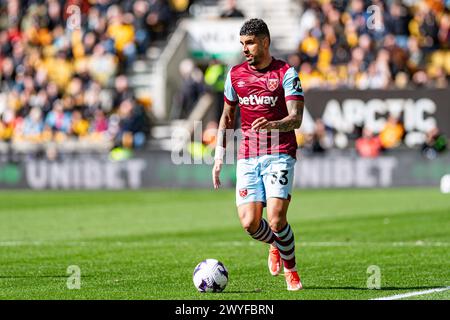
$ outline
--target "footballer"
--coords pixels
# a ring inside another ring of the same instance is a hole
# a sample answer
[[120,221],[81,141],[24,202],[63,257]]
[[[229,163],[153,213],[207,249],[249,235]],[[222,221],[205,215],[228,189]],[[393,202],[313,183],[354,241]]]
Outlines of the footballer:
[[[214,189],[220,188],[220,171],[224,161],[227,129],[234,129],[236,106],[240,108],[242,128],[242,138],[238,153],[236,191],[236,203],[240,221],[246,232],[255,239],[269,244],[268,268],[273,276],[279,275],[282,263],[288,290],[293,291],[303,289],[296,266],[294,234],[287,220],[287,213],[290,202],[296,157],[297,144],[294,130],[301,126],[304,106],[304,97],[299,77],[296,71],[285,62],[272,57],[270,51],[270,34],[266,23],[260,19],[250,19],[244,23],[240,31],[240,41],[246,61],[231,68],[227,76],[224,92],[224,108],[220,119],[214,165],[212,172]],[[267,220],[263,218],[264,206],[267,212]]]

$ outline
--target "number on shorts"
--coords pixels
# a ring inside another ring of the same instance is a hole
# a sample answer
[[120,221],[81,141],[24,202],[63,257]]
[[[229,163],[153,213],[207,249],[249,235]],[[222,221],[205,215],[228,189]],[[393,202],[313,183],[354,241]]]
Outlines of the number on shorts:
[[[288,170],[281,170],[280,173],[282,174],[279,180],[277,181],[282,185],[286,185],[288,184],[288,180],[287,173],[288,175]],[[275,184],[278,178],[276,173],[272,173],[272,177],[271,184]]]
[[271,184],[275,184],[275,183],[277,179],[277,175],[274,173],[272,173],[272,177]]
[[288,184],[288,180],[287,173],[288,175],[288,170],[281,170],[282,176],[280,178],[279,183],[282,185],[286,185]]

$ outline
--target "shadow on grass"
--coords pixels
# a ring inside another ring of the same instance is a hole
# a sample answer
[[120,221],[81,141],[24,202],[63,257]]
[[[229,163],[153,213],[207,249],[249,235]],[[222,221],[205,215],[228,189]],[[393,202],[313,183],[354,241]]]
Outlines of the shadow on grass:
[[429,289],[433,289],[443,287],[442,285],[437,285],[433,286],[425,286],[403,287],[382,287],[379,289],[369,289],[366,287],[343,286],[341,287],[337,286],[335,287],[327,286],[304,286],[305,291],[306,290],[351,290],[372,291],[385,291],[406,290],[414,290]]
[[[328,286],[307,286],[300,292],[304,291],[317,290],[348,290],[371,291],[375,292],[380,291],[387,291],[410,290],[420,290],[433,289],[443,287],[442,285],[436,285],[434,286],[425,286],[403,287],[382,287],[379,289],[369,289],[364,287],[346,286],[334,286],[336,287]],[[221,294],[255,294],[267,292],[266,290],[258,289],[252,290],[235,290],[225,291],[221,292]]]
[[260,289],[255,289],[253,290],[232,290],[228,291],[226,290],[220,293],[223,294],[242,294],[257,293],[261,293],[264,291]]
[[[0,279],[17,279],[36,278],[67,278],[71,275],[69,274],[67,275],[29,275],[11,276],[4,276],[0,275]],[[83,275],[83,278],[87,278],[91,276],[88,275]]]

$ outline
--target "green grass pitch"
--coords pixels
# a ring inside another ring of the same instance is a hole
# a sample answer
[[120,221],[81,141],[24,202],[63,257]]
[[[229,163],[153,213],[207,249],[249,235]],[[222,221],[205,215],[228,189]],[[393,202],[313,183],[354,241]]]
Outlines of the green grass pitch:
[[[0,299],[274,299],[368,299],[450,286],[450,195],[443,195],[436,189],[411,188],[407,189],[341,190],[295,190],[288,217],[295,233],[298,266],[305,290],[290,293],[286,289],[283,275],[272,277],[267,270],[267,245],[254,241],[241,229],[235,207],[233,190],[116,191],[34,192],[2,191],[0,197]],[[228,285],[222,294],[202,294],[197,292],[192,283],[192,272],[197,263],[206,258],[216,258],[227,266],[230,276]],[[81,273],[81,289],[67,289],[68,265],[80,266]],[[371,265],[379,266],[381,273],[381,289],[367,289],[368,269]],[[450,291],[415,297],[411,299],[450,299]]]

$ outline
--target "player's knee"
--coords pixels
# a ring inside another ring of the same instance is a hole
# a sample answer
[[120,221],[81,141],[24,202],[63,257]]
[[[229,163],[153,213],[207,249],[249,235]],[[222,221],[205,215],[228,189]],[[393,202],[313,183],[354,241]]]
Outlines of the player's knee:
[[243,217],[241,220],[241,224],[244,230],[248,233],[252,233],[256,232],[259,226],[260,221],[258,221],[247,216],[248,217]]
[[269,219],[269,225],[272,231],[277,232],[281,231],[285,226],[287,222],[286,221],[284,218],[280,217],[271,217],[273,218]]

